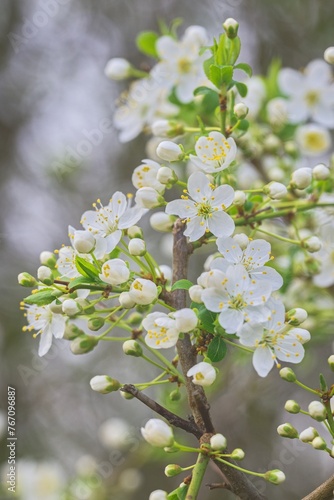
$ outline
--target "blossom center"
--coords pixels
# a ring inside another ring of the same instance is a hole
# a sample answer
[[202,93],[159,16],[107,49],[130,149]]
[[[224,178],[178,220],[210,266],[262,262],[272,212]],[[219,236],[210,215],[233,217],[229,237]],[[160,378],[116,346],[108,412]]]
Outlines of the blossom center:
[[188,59],[184,58],[180,58],[178,61],[178,68],[180,73],[189,73],[191,69],[191,63]]
[[198,203],[195,204],[195,205],[197,209],[197,215],[206,218],[210,217],[213,211],[213,209],[209,202],[205,201],[204,202]]
[[242,295],[240,294],[235,295],[237,296],[231,297],[231,298],[228,302],[230,308],[239,310],[240,309],[244,308],[247,305]]
[[308,105],[311,106],[315,106],[319,101],[319,94],[317,91],[313,90],[311,91],[310,91],[306,94],[305,99]]
[[326,148],[326,141],[322,135],[317,132],[309,132],[306,138],[306,142],[309,148],[314,151],[321,151]]

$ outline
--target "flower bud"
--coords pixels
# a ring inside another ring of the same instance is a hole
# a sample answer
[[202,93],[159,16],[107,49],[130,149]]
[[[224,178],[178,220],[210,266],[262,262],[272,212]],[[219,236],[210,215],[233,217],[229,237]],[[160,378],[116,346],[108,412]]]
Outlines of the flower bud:
[[317,437],[316,437],[312,440],[311,445],[312,445],[314,449],[321,450],[325,450],[327,447],[325,440],[321,437],[319,436]]
[[240,234],[235,234],[233,237],[234,240],[241,248],[243,251],[248,245],[250,240],[249,239],[247,235],[243,233],[238,233]]
[[167,214],[164,212],[155,212],[150,218],[150,224],[153,229],[160,232],[171,232],[173,228],[176,218]]
[[110,259],[104,263],[101,269],[101,274],[99,274],[100,279],[104,282],[115,286],[119,285],[129,280],[130,274],[130,270],[122,259]]
[[83,297],[77,297],[75,300],[81,308],[81,309],[86,315],[90,315],[94,313],[95,311],[95,306],[87,299]]
[[295,401],[293,400],[288,400],[285,404],[285,410],[290,413],[295,414],[299,413],[301,409],[300,405]]
[[327,359],[330,368],[333,372],[334,370],[334,355],[330,355],[332,356],[329,356],[328,361]]
[[169,395],[169,399],[172,401],[179,401],[181,398],[181,394],[179,390],[180,389],[176,389],[172,391],[171,392]]
[[150,209],[158,207],[164,205],[165,203],[163,196],[158,193],[154,188],[150,187],[144,187],[137,190],[135,197],[135,201],[138,206],[144,208]]
[[143,229],[138,226],[134,225],[127,229],[127,234],[130,239],[137,238],[143,239]]
[[285,185],[281,183],[274,181],[273,181],[263,187],[263,192],[268,195],[271,199],[278,200],[286,197],[288,191]]
[[98,339],[96,337],[92,336],[84,335],[82,335],[77,337],[70,343],[70,348],[73,354],[84,354],[93,350],[98,343]]
[[217,433],[219,434],[216,434],[210,438],[210,443],[212,450],[217,451],[226,449],[227,445],[227,441],[225,437],[221,434]]
[[42,251],[39,257],[41,264],[47,266],[54,269],[57,259],[54,253],[49,251]]
[[309,412],[311,417],[316,420],[320,422],[326,420],[327,416],[327,412],[325,406],[319,401],[314,401],[309,404],[308,409]]
[[135,398],[134,397],[133,395],[129,393],[124,391],[120,391],[120,393],[123,399],[127,400],[131,400]]
[[301,308],[290,309],[286,314],[286,319],[289,323],[290,324],[294,326],[298,326],[306,320],[308,316],[308,314],[306,310]]
[[162,490],[156,490],[152,492],[149,497],[149,500],[167,500],[167,492]]
[[82,309],[76,300],[72,299],[66,299],[62,304],[62,309],[63,313],[71,317],[72,316],[74,316],[82,312]]
[[197,316],[193,310],[189,308],[185,308],[180,310],[179,310],[174,313],[172,313],[172,317],[174,317],[176,321],[175,326],[176,324],[176,328],[179,332],[186,333],[192,331],[196,327],[198,323],[198,319]]
[[52,271],[49,267],[43,265],[38,268],[37,273],[38,280],[45,284],[46,285],[52,285],[54,281],[54,279]]
[[174,184],[178,179],[174,171],[170,168],[166,166],[161,166],[157,173],[157,179],[160,183],[165,185],[170,184]]
[[290,424],[288,423],[286,423],[279,426],[278,426],[277,430],[278,434],[282,437],[289,438],[291,439],[298,438],[299,435],[297,430]]
[[107,63],[104,70],[105,74],[109,79],[114,80],[122,80],[128,78],[131,74],[132,65],[124,58],[111,58]]
[[311,253],[317,252],[321,249],[322,245],[321,241],[317,236],[313,236],[302,242],[304,243],[304,247]]
[[227,18],[223,24],[223,27],[228,37],[232,39],[236,37],[238,32],[239,25],[237,21],[236,20],[232,18]]
[[18,275],[18,282],[21,286],[28,287],[33,287],[37,285],[37,281],[33,276],[26,272],[23,272]]
[[89,329],[93,331],[97,331],[103,327],[105,323],[105,319],[102,317],[93,317],[95,318],[90,318],[87,325]]
[[128,248],[130,254],[134,256],[141,256],[145,255],[146,251],[146,245],[144,240],[138,238],[134,238],[129,241]]
[[325,180],[329,178],[330,176],[330,171],[328,167],[326,165],[322,164],[317,164],[313,169],[312,174],[314,179],[317,180]]
[[123,343],[122,347],[124,354],[136,357],[141,357],[143,353],[142,349],[140,345],[137,341],[133,340],[128,340]]
[[158,146],[156,152],[158,157],[166,161],[172,162],[174,161],[178,161],[183,159],[184,154],[180,146],[173,142],[169,141],[162,141]]
[[119,297],[119,302],[122,307],[126,309],[130,309],[134,307],[135,306],[135,302],[131,297],[129,293],[130,292],[122,292]]
[[[143,318],[143,314],[140,314],[142,313],[136,311],[129,315],[127,321],[129,325],[133,326],[137,326],[142,322]],[[147,307],[145,306],[141,306],[142,308]],[[138,306],[139,307],[138,305],[136,308],[136,310]]]
[[182,467],[176,464],[170,464],[166,466],[164,472],[167,477],[172,477],[178,475],[183,471]]
[[167,281],[169,283],[171,282],[172,278],[172,276],[173,272],[171,267],[166,265],[160,265],[158,271],[162,273],[164,277]]
[[159,419],[150,419],[146,424],[144,428],[141,428],[142,435],[147,442],[153,446],[159,447],[161,448],[173,446],[174,440],[173,432],[172,428],[163,421]]
[[74,324],[69,322],[67,322],[65,327],[65,331],[63,337],[63,339],[69,340],[73,340],[79,336],[84,336],[85,334],[83,330],[82,330]]
[[291,368],[285,367],[280,370],[279,374],[282,379],[287,381],[290,382],[296,382],[297,378],[294,372]]
[[156,300],[158,295],[158,291],[157,287],[154,282],[150,280],[139,278],[137,278],[131,285],[129,292],[130,296],[136,304],[142,305],[146,305],[150,304],[155,300]]
[[329,47],[325,50],[324,55],[324,60],[328,63],[332,65],[334,64],[334,47]]
[[285,474],[281,471],[277,469],[269,471],[267,471],[264,476],[265,479],[270,482],[277,485],[285,481]]
[[242,206],[245,204],[246,200],[246,195],[243,191],[237,190],[234,193],[234,198],[233,203],[238,206]]
[[231,458],[235,460],[241,460],[245,457],[245,453],[242,449],[238,448],[236,449],[234,449],[231,454]]
[[120,382],[117,380],[113,379],[109,376],[105,375],[99,375],[101,376],[96,376],[91,379],[90,381],[90,385],[93,390],[102,394],[106,394],[112,392],[118,391],[121,386]]
[[294,188],[300,189],[304,189],[308,187],[311,183],[312,181],[312,169],[307,167],[303,167],[296,170],[292,173],[291,180],[291,186]]
[[194,385],[208,386],[212,385],[216,378],[216,371],[214,367],[210,364],[205,362],[198,363],[188,370],[187,375],[189,377],[193,377],[192,381]]
[[189,295],[192,301],[196,303],[202,303],[202,298],[203,288],[199,285],[193,285],[193,286],[189,288],[188,293],[189,291]]
[[240,102],[241,103],[237,103],[234,107],[234,112],[235,116],[239,119],[243,119],[247,116],[249,109],[244,103]]
[[280,140],[277,136],[273,134],[266,135],[263,141],[264,150],[269,153],[277,153],[281,145],[281,141]]
[[174,137],[175,123],[168,120],[162,119],[163,120],[158,120],[154,122],[151,126],[151,130],[153,135],[155,136],[162,137]]
[[318,431],[313,427],[309,427],[303,431],[299,434],[299,439],[303,442],[310,442],[314,440],[318,435],[319,437]]
[[[281,126],[288,122],[288,113],[287,100],[281,97],[277,97],[270,100],[267,105],[267,117],[270,124],[274,126]],[[286,142],[284,145],[285,146]],[[294,147],[295,149],[295,144]]]
[[89,230],[75,230],[73,234],[73,246],[77,252],[84,254],[88,254],[89,253],[95,248],[96,242],[96,241],[94,237]]

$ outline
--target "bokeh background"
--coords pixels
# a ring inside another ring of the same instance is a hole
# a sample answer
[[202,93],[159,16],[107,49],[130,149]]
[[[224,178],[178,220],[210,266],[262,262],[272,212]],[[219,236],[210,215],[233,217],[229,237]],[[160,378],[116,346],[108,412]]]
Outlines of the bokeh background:
[[[120,145],[116,132],[110,124],[117,97],[125,86],[108,81],[103,72],[105,64],[110,57],[122,56],[139,66],[148,62],[137,51],[133,40],[140,30],[156,30],[159,17],[167,22],[177,17],[185,19],[181,31],[193,23],[205,26],[212,35],[218,35],[224,18],[233,17],[239,21],[242,40],[242,60],[253,65],[255,73],[264,72],[273,57],[281,58],[285,66],[300,68],[313,58],[321,57],[324,49],[333,44],[334,6],[332,2],[307,0],[125,0],[2,0],[0,16],[0,221],[1,228],[0,375],[1,384],[0,407],[5,412],[7,384],[17,388],[18,457],[24,459],[21,476],[24,485],[23,500],[57,500],[60,495],[47,496],[47,487],[37,483],[41,478],[60,483],[89,474],[93,477],[87,490],[84,480],[73,485],[71,500],[145,500],[154,488],[170,489],[181,481],[164,478],[162,464],[179,460],[173,456],[161,459],[141,441],[139,428],[153,413],[135,401],[125,401],[117,394],[102,397],[89,389],[89,380],[94,374],[106,372],[117,375],[120,380],[145,379],[146,368],[136,358],[125,366],[118,347],[111,346],[83,356],[72,355],[66,342],[60,342],[41,360],[37,355],[37,344],[30,334],[21,332],[24,321],[18,304],[26,291],[17,285],[17,274],[24,270],[34,274],[38,266],[40,251],[58,248],[67,241],[67,224],[78,228],[81,214],[99,197],[106,201],[115,190],[129,191],[131,171],[146,157],[145,142],[141,137],[128,144]],[[286,420],[285,412],[277,413],[287,398],[294,398],[293,387],[280,382],[275,371],[261,381],[247,361],[229,359],[222,374],[223,395],[214,397],[213,412],[218,429],[229,437],[231,446],[244,448],[247,455],[245,465],[255,469],[282,468],[287,474],[287,481],[279,487],[257,482],[260,489],[272,500],[298,500],[331,474],[332,464],[323,454],[308,450],[307,446],[278,438],[275,427]],[[314,383],[314,374],[326,369],[327,352],[319,345],[296,372]],[[112,417],[127,422],[128,444],[115,442],[115,435],[123,435],[115,420],[111,431],[99,432],[101,424]],[[151,245],[161,262],[169,263],[168,242],[152,235]],[[229,499],[233,496],[227,491],[202,489],[201,500]],[[7,453],[2,412],[0,420],[1,441],[0,462],[6,461]],[[219,482],[219,477],[212,469],[208,482]],[[32,493],[35,482],[43,493]],[[1,499],[14,498],[3,494]]]

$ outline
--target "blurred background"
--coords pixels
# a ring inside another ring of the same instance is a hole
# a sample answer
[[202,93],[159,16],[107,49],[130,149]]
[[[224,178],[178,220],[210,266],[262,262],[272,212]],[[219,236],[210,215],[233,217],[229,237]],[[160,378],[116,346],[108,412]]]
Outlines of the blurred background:
[[[204,25],[212,35],[218,35],[224,18],[233,17],[239,21],[243,61],[252,64],[256,73],[265,72],[272,57],[282,58],[283,65],[299,68],[323,54],[324,49],[333,44],[333,26],[334,6],[333,2],[301,0],[141,0],[1,0],[0,20],[0,222],[1,228],[0,377],[1,383],[0,406],[0,463],[7,460],[5,417],[8,384],[16,388],[19,469],[23,500],[58,500],[63,485],[72,480],[71,500],[145,500],[154,488],[170,489],[182,479],[165,479],[162,465],[179,458],[161,457],[142,442],[138,428],[154,415],[137,401],[126,401],[117,394],[102,397],[89,389],[89,379],[97,373],[116,373],[121,381],[145,378],[146,368],[136,359],[125,367],[117,345],[82,356],[72,356],[67,342],[58,342],[43,359],[37,357],[37,341],[20,330],[25,322],[18,306],[26,291],[17,285],[17,274],[22,271],[37,272],[40,251],[58,248],[67,241],[67,224],[79,228],[80,215],[98,198],[105,202],[115,190],[129,191],[131,173],[146,155],[143,137],[120,146],[116,132],[110,124],[118,95],[124,87],[108,80],[104,75],[104,66],[111,57],[124,56],[137,66],[148,63],[135,47],[134,39],[140,30],[156,30],[159,18],[168,22],[177,17],[185,19],[181,31],[191,24]],[[274,370],[265,380],[260,379],[247,361],[241,358],[236,365],[230,358],[222,372],[223,395],[214,398],[213,412],[218,430],[227,435],[232,447],[242,447],[246,452],[245,466],[262,471],[279,467],[287,473],[287,481],[279,488],[257,481],[257,486],[272,500],[298,500],[331,475],[331,460],[294,441],[283,440],[276,435],[276,427],[286,419],[283,408],[286,398],[294,398],[289,384],[282,384]],[[316,346],[297,373],[314,384],[314,373],[325,372],[328,351]],[[163,263],[169,264],[168,242],[152,235],[152,246]],[[210,491],[204,486],[200,500],[231,499],[232,495],[223,489]],[[212,470],[207,482],[219,482],[219,476]],[[1,499],[14,498],[3,493]]]

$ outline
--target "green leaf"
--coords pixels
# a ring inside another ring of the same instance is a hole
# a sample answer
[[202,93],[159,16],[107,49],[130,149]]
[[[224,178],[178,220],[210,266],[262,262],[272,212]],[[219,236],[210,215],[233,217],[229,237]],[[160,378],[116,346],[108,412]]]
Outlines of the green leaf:
[[241,82],[235,82],[235,86],[236,86],[239,93],[241,97],[246,97],[248,90],[247,85]]
[[248,130],[249,126],[249,121],[245,119],[241,120],[240,121],[240,122],[237,128],[239,130],[246,132]]
[[235,66],[234,65],[234,69],[238,69],[242,71],[248,75],[250,78],[253,74],[251,66],[246,63],[240,63]]
[[213,95],[218,96],[218,92],[217,91],[212,89],[205,86],[200,86],[195,89],[193,93],[195,96],[200,95],[215,94]]
[[99,271],[94,265],[82,258],[78,256],[77,255],[75,261],[76,267],[77,269],[80,274],[93,280],[99,275]]
[[207,310],[204,305],[199,310],[198,316],[202,324],[203,329],[210,333],[214,334],[215,332],[215,325],[214,325],[217,315],[217,314]]
[[96,280],[91,279],[88,277],[80,276],[70,281],[68,286],[69,286],[70,289],[78,285],[90,285],[96,283]]
[[322,390],[323,391],[327,391],[328,389],[328,387],[324,377],[323,374],[320,373],[319,377],[320,381],[320,386]]
[[210,68],[212,64],[214,64],[215,61],[213,56],[211,56],[211,57],[204,61],[203,65],[204,71],[207,77],[208,78],[209,78],[210,72]]
[[188,490],[188,485],[182,484],[184,485],[182,485],[168,494],[167,499],[170,500],[185,500]]
[[109,253],[109,259],[113,259],[118,257],[121,252],[121,251],[117,246],[113,251]]
[[177,281],[172,285],[171,291],[178,290],[178,289],[185,290],[189,290],[190,287],[194,284],[190,281],[186,279],[182,279]]
[[41,290],[40,290],[35,293],[30,295],[24,299],[24,302],[30,305],[35,305],[40,306],[47,305],[51,303],[64,293],[59,290],[56,290],[52,288],[45,288]]
[[227,346],[222,337],[218,336],[215,336],[210,343],[207,352],[207,356],[212,362],[216,362],[220,361],[225,357],[227,350]]
[[219,89],[223,86],[227,86],[231,83],[233,76],[233,67],[229,65],[225,66],[221,66],[213,64],[210,67],[209,74],[209,78],[212,83]]
[[136,44],[139,50],[146,55],[150,56],[151,57],[158,57],[158,55],[156,49],[156,42],[159,37],[159,36],[156,32],[150,31],[140,32],[136,39]]

